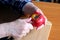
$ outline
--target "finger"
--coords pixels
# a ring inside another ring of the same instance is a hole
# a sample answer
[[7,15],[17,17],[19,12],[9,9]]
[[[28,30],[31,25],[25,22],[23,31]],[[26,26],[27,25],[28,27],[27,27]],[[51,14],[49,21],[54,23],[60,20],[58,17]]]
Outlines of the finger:
[[33,29],[33,25],[29,23],[28,22],[28,27],[31,31]]
[[26,34],[30,32],[30,29],[26,29],[21,33],[25,34],[24,33]]

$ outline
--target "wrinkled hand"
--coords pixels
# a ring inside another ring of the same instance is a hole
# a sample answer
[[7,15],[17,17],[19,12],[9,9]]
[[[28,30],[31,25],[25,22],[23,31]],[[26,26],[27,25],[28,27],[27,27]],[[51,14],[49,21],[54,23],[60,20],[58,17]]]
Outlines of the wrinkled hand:
[[33,26],[29,23],[27,23],[28,18],[27,20],[25,19],[17,19],[17,20],[12,22],[0,24],[0,39],[2,37],[9,36],[13,36],[16,40],[16,38],[20,38],[24,36],[28,33],[29,33],[29,31],[33,29]]
[[[38,17],[39,20],[35,20],[36,21],[32,20],[35,22],[32,22],[34,27],[34,24],[37,28],[35,29],[40,29],[45,26],[46,22],[47,22],[47,18],[46,17],[40,8],[39,8],[32,3],[30,2],[26,4],[23,8],[24,13],[28,15],[28,17],[29,17],[35,13],[36,13],[36,12],[41,14],[43,16],[40,16],[40,20]],[[38,23],[36,22],[38,21]],[[29,10],[28,11],[28,9],[29,9]],[[41,24],[41,25],[40,26],[40,24]]]
[[[23,8],[23,10],[25,14],[29,14],[31,17],[31,13],[32,14],[36,11],[42,14],[44,17],[46,21],[45,21],[46,23],[47,19],[43,12],[42,11],[42,10],[32,3],[30,2],[28,2]],[[29,9],[29,10],[28,11],[28,9]]]

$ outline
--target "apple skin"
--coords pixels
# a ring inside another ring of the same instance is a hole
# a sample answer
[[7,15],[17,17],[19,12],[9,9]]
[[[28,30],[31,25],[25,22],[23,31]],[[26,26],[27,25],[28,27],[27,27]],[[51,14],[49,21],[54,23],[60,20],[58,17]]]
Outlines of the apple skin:
[[45,25],[45,18],[41,13],[37,12],[34,13],[38,15],[40,15],[36,18],[31,20],[32,21],[32,25],[37,28],[39,28],[42,24]]

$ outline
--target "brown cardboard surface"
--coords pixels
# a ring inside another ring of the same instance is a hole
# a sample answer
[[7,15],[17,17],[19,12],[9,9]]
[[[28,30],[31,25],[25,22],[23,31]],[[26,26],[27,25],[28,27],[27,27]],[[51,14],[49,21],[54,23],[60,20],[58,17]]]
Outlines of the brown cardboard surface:
[[48,21],[46,25],[46,26],[39,30],[34,29],[24,37],[20,40],[48,40],[49,35],[51,28],[51,24],[52,26],[51,22]]

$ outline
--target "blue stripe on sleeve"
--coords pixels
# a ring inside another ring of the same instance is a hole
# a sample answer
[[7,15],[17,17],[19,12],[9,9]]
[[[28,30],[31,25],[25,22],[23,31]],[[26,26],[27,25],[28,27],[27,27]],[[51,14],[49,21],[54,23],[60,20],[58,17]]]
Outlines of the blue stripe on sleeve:
[[19,9],[20,10],[22,10],[23,6],[27,3],[26,1],[22,1],[18,0],[19,1],[15,0],[0,0],[0,4],[6,5],[10,5],[15,7]]

